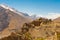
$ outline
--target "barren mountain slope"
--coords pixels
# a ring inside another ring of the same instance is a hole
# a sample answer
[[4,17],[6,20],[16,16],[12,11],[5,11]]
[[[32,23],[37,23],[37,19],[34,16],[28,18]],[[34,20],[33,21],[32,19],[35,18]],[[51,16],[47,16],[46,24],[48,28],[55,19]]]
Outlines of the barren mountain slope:
[[57,18],[52,21],[56,22],[60,22],[60,17]]
[[0,5],[0,33],[1,31],[0,35],[2,35],[0,37],[4,36],[5,34],[6,36],[10,34],[11,31],[20,30],[22,26],[24,23],[32,21],[31,18],[26,17],[26,16],[19,12],[9,7],[4,5]]

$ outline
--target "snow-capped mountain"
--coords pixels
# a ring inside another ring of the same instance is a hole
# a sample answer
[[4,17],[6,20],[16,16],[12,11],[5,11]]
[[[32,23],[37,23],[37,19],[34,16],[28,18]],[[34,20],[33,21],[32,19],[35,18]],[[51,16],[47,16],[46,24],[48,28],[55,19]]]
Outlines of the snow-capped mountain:
[[[6,36],[10,34],[12,29],[13,32],[15,29],[18,29],[19,31],[24,23],[32,21],[32,19],[28,17],[24,14],[21,14],[23,13],[16,10],[15,9],[5,5],[0,5],[0,32],[2,32],[0,35],[0,37],[5,36],[6,34]],[[13,29],[14,29],[14,30],[13,31]]]
[[15,11],[13,9],[8,6],[1,4],[0,5],[0,6],[6,9],[10,9],[8,10]]
[[[17,10],[4,4],[0,4],[1,7],[3,7],[5,9],[12,11],[20,15],[24,16],[23,14],[26,14],[18,11]],[[26,16],[26,15],[25,16]]]
[[6,9],[14,12],[20,15],[28,17],[34,19],[38,18],[37,17],[36,15],[31,15],[31,16],[26,13],[24,13],[20,12],[15,9],[3,4],[0,5],[0,6]]

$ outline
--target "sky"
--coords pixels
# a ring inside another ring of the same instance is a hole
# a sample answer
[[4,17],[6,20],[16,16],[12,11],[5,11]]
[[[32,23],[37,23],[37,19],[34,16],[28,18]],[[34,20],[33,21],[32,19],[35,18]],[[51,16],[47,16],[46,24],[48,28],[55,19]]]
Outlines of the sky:
[[16,9],[17,10],[21,12],[26,13],[30,15],[34,15],[34,14],[40,17],[40,16],[43,17],[54,19],[55,18],[60,17],[60,0],[0,0],[0,4],[5,4],[11,7]]

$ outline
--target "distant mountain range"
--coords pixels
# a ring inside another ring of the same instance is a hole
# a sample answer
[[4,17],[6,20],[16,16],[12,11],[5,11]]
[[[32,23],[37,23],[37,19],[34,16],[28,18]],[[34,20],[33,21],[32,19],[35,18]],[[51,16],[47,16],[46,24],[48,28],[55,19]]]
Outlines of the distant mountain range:
[[56,22],[60,22],[60,17],[57,18],[52,21]]
[[[21,29],[24,23],[29,23],[29,22],[33,21],[33,22],[31,23],[37,24],[38,22],[38,25],[41,25],[39,23],[41,22],[37,21],[36,22],[34,21],[33,20],[37,19],[38,17],[35,15],[30,16],[26,13],[23,13],[16,10],[15,9],[5,5],[0,5],[0,38],[5,37],[11,34],[11,32],[13,32],[17,30],[21,31]],[[55,22],[60,22],[60,17],[53,20]],[[42,32],[41,30],[42,33],[40,34],[42,34],[44,30],[43,30],[45,24],[41,26],[43,26],[42,30],[41,28]],[[37,30],[36,32],[35,29],[34,30],[32,33],[36,34],[33,32],[35,31],[37,34],[37,31],[40,32]],[[53,21],[51,25],[49,23],[49,26],[53,27],[51,26],[53,23]],[[44,20],[43,18],[43,20],[45,23],[47,19]],[[47,23],[46,26],[48,26]],[[41,21],[40,18],[39,20]],[[28,25],[29,26],[32,24]],[[43,23],[43,22],[42,21],[42,23]],[[36,27],[36,26],[35,25],[35,27]],[[38,28],[38,27],[37,26],[37,28]],[[41,27],[39,27],[39,28],[40,28]],[[35,36],[35,35],[34,34],[34,36]],[[37,36],[38,35],[36,35],[36,36]]]

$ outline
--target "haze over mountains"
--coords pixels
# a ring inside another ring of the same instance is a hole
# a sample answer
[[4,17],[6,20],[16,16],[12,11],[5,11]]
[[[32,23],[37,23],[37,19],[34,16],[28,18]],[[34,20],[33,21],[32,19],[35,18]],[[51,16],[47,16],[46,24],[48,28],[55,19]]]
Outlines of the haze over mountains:
[[[47,35],[49,37],[53,35],[54,33],[55,35],[55,30],[53,30],[57,27],[55,26],[58,25],[59,28],[60,24],[59,21],[60,23],[59,19],[60,21],[60,17],[55,19],[51,21],[51,20],[44,17],[45,18],[37,19],[40,18],[35,15],[30,16],[26,13],[23,13],[16,10],[15,9],[5,5],[0,5],[0,38],[9,37],[7,36],[11,35],[11,33],[16,31],[17,29],[20,33],[22,29],[21,28],[25,29],[22,31],[29,30],[28,32],[31,33],[32,36],[33,38],[38,37],[44,37],[44,39]],[[57,30],[56,28],[57,32],[60,30],[60,29],[57,28]],[[34,20],[33,21],[33,19],[34,19]],[[36,20],[35,21],[35,19],[36,19]],[[57,22],[58,22],[59,23],[57,23]],[[27,24],[26,25],[26,23],[27,23]],[[50,28],[50,29],[49,30],[49,28]],[[32,35],[32,34],[33,34],[34,35]]]

